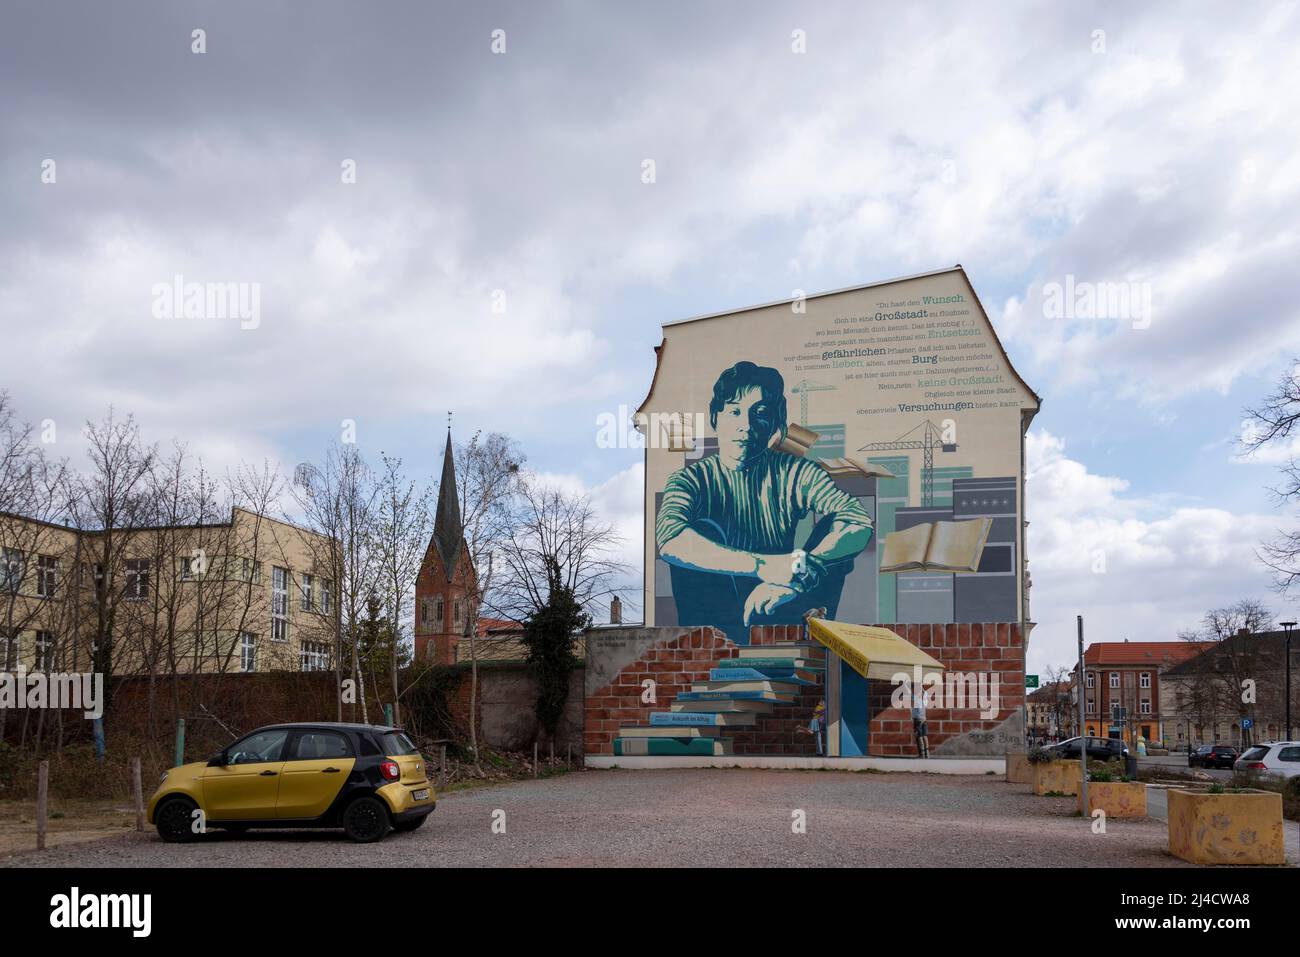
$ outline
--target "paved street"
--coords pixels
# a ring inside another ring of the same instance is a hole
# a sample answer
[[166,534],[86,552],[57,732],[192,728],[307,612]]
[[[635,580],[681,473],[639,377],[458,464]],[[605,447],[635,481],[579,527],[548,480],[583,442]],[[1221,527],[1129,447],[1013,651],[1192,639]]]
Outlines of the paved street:
[[1185,774],[1191,771],[1201,771],[1213,778],[1220,780],[1230,780],[1233,776],[1233,771],[1226,769],[1215,768],[1211,769],[1188,767],[1186,754],[1172,754],[1167,756],[1147,756],[1138,758],[1139,767],[1146,768],[1168,768]]
[[[703,866],[1090,866],[1187,867],[1167,853],[1165,820],[1111,821],[1106,835],[1093,834],[1087,822],[1073,816],[1073,798],[1034,798],[1026,785],[1006,785],[1000,778],[901,773],[686,769],[653,771],[592,771],[453,793],[443,798],[428,825],[414,834],[394,835],[377,845],[352,845],[335,832],[256,832],[241,838],[215,832],[196,845],[164,845],[151,831],[5,859],[6,866],[420,866]],[[806,813],[807,834],[791,833],[792,811]],[[492,833],[494,811],[505,811],[505,834]]]

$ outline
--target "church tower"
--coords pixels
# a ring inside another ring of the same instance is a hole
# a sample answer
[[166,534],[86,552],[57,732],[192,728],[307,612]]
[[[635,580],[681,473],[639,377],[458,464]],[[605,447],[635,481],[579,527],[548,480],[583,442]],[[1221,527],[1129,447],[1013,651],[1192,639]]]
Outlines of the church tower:
[[453,448],[449,430],[447,438],[433,533],[425,554],[416,584],[415,652],[417,662],[448,665],[459,660],[457,647],[464,638],[467,624],[473,617],[472,603],[476,592],[476,575],[465,539],[458,497]]

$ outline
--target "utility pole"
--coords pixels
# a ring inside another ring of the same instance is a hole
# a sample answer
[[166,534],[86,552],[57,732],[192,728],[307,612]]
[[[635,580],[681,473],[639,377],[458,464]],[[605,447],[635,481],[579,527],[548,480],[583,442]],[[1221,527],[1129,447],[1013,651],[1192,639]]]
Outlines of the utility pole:
[[1285,722],[1286,728],[1284,737],[1288,740],[1292,740],[1291,733],[1292,726],[1291,717],[1291,630],[1296,626],[1297,622],[1293,621],[1280,622],[1286,631],[1285,640]]
[[1083,616],[1077,615],[1078,647],[1078,672],[1080,677],[1079,692],[1079,716],[1081,736],[1080,757],[1082,774],[1081,789],[1081,798],[1084,818],[1089,818],[1087,760],[1087,739],[1085,721],[1084,703],[1085,697],[1083,686],[1085,673],[1084,669]]

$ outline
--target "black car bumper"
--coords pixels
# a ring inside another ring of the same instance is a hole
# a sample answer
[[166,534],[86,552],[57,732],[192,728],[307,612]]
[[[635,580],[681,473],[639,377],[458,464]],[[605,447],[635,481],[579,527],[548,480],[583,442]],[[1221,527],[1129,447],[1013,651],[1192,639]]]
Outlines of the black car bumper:
[[428,815],[436,808],[436,802],[433,802],[426,806],[415,808],[399,813],[392,815],[393,823],[399,824],[418,819]]

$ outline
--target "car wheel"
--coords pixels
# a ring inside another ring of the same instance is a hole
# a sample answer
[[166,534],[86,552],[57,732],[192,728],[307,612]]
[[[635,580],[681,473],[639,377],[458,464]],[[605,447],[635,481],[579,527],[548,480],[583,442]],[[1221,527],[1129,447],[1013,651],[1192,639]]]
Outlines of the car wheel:
[[369,796],[356,799],[345,809],[342,821],[345,834],[351,841],[359,843],[367,843],[380,840],[387,834],[391,827],[387,806],[380,800]]
[[170,843],[188,843],[196,840],[198,836],[193,830],[193,812],[197,809],[197,805],[193,800],[183,797],[174,797],[166,800],[155,812],[156,829],[163,841]]
[[430,815],[426,814],[414,819],[394,824],[394,830],[400,832],[410,832],[419,829],[425,822]]

